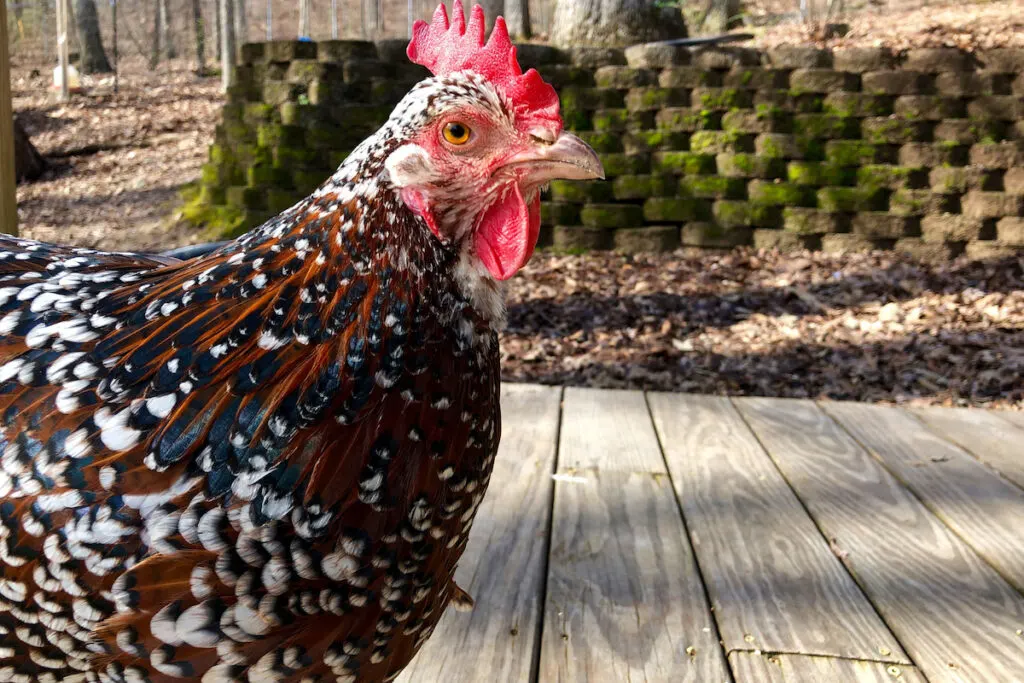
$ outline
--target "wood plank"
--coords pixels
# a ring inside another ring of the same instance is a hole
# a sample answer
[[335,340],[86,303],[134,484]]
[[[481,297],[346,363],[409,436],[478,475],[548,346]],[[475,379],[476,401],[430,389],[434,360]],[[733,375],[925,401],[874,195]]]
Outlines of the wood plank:
[[939,517],[1019,590],[1024,593],[1024,491],[1001,477],[960,448],[925,428],[918,419],[904,411],[875,405],[832,402],[823,404],[825,411],[840,422],[851,435],[879,459]]
[[17,235],[17,211],[13,127],[13,120],[7,28],[6,1],[0,4],[0,233]]
[[977,409],[925,407],[913,411],[936,433],[960,446],[1019,486],[1024,487],[1024,423],[1021,429],[991,411]]
[[731,652],[728,658],[737,683],[927,683],[926,679],[912,666],[869,661],[787,654],[763,654],[747,652]]
[[648,399],[699,564],[706,583],[726,650],[759,650],[909,662],[895,639],[834,553],[767,454],[727,398],[673,394],[650,394]]
[[473,683],[477,681],[528,682],[540,635],[546,542],[553,492],[552,480],[562,389],[527,385],[502,385],[502,438],[489,490],[477,514],[465,554],[456,573],[456,582],[477,600],[473,611],[467,614],[448,609],[432,637],[399,678],[404,683],[416,681],[446,681],[452,683]]
[[1016,634],[1024,620],[1024,597],[1019,594],[838,425],[812,402],[777,399],[736,399],[737,406],[821,528],[834,543],[843,560],[924,676],[932,683],[971,683],[975,681],[1015,681],[1024,669],[1024,639]]
[[1020,411],[995,411],[995,414],[1002,419],[1007,421],[1014,425],[1024,429],[1024,412]]
[[697,682],[714,683],[730,680],[724,657],[642,393],[567,388],[563,410],[539,677],[545,683]]

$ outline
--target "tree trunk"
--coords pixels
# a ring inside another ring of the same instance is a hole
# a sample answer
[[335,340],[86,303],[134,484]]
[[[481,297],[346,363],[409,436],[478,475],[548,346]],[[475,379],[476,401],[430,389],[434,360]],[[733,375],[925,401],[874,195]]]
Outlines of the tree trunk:
[[168,10],[168,0],[158,0],[160,15],[160,20],[161,36],[160,40],[163,53],[165,59],[172,59],[177,57],[177,51],[171,28],[170,16]]
[[206,75],[205,53],[206,39],[205,26],[202,14],[201,4],[201,0],[192,0],[193,20],[196,48],[196,73],[201,76]]
[[741,11],[740,0],[706,0],[706,1],[684,9],[687,25],[690,30],[690,34],[695,36],[710,35],[718,35],[738,26],[741,22],[739,16]]
[[528,0],[505,0],[505,11],[504,15],[508,28],[510,34],[513,39],[527,39],[532,37],[531,21]]
[[505,0],[477,0],[477,2],[469,5],[476,4],[480,4],[484,11],[486,22],[486,33],[488,37],[497,17],[504,14],[505,6]]
[[76,0],[76,26],[82,48],[79,61],[79,71],[84,74],[107,73],[113,70],[108,60],[103,46],[99,20],[95,0]]
[[363,14],[363,34],[365,39],[370,40],[375,40],[381,36],[382,30],[382,17],[380,5],[380,0],[362,0]]
[[152,40],[149,64],[151,70],[156,68],[161,58],[162,17],[161,6],[161,0],[153,0],[153,27],[151,40]]
[[686,32],[681,13],[677,7],[662,6],[649,0],[557,0],[551,30],[551,41],[559,47],[588,46],[623,46],[686,36]]
[[236,0],[235,11],[235,38],[236,46],[240,46],[245,43],[249,42],[248,31],[248,19],[247,4],[246,0]]
[[234,12],[235,0],[219,0],[222,30],[221,56],[222,76],[222,89],[225,93],[235,82],[235,70],[236,56]]
[[220,63],[222,59],[222,44],[223,40],[222,35],[220,0],[213,0],[213,8],[215,39],[215,58],[217,63]]
[[306,38],[310,37],[310,12],[311,14],[310,0],[299,0],[299,17],[298,32],[297,34],[299,38]]
[[16,181],[29,181],[38,179],[46,170],[48,166],[46,162],[30,141],[29,137],[21,126],[17,119],[14,119],[13,126],[15,173]]

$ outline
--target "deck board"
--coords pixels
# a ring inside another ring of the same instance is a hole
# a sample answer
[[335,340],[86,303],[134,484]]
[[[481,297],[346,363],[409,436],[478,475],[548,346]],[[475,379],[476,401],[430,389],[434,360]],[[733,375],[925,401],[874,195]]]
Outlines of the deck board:
[[[760,649],[771,652],[793,652],[898,662],[908,662],[897,642],[834,553],[763,448],[727,398],[670,394],[649,394],[650,407],[689,529],[691,541],[706,582],[727,651]],[[881,646],[889,653],[883,656],[878,653]]]
[[714,683],[731,680],[718,638],[642,393],[571,389],[565,393],[559,455],[539,677],[539,681],[572,683],[673,682]]
[[502,398],[503,435],[489,490],[477,514],[470,541],[456,574],[456,582],[477,601],[471,614],[448,610],[429,641],[398,680],[403,683],[485,681],[527,683],[531,680],[535,650],[539,645],[546,546],[552,491],[552,481],[562,389],[524,385],[504,385]]
[[834,542],[836,549],[921,672],[933,683],[960,683],[978,681],[1015,681],[1024,669],[1024,639],[1017,634],[1024,620],[1024,597],[1015,590],[816,405],[810,402],[778,399],[738,399],[734,401],[817,522]]
[[901,410],[878,406],[843,402],[823,404],[825,411],[838,420],[855,439],[877,457],[937,515],[1020,591],[1024,593],[1024,544],[1020,541],[1024,533],[1024,490],[1012,484],[957,446],[925,428],[917,418]]
[[1020,428],[992,412],[973,409],[932,407],[915,409],[914,413],[922,419],[928,427],[943,437],[957,444],[1019,486],[1024,488],[1024,423]]
[[768,655],[745,652],[732,652],[729,657],[736,683],[928,683],[914,667],[907,665],[803,655],[779,654]]

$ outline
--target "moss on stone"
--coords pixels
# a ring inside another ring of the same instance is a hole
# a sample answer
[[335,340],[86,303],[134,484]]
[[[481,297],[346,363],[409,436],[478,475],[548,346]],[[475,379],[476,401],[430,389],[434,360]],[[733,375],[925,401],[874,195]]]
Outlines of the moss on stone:
[[816,186],[839,185],[851,185],[856,179],[856,169],[841,166],[833,163],[792,161],[787,164],[787,177],[789,182],[799,185]]
[[749,107],[751,103],[749,91],[732,88],[701,88],[694,91],[694,104],[705,110],[726,110],[737,108]]
[[884,208],[885,200],[885,193],[875,188],[847,187],[824,187],[817,190],[817,205],[821,210],[829,212],[851,212],[877,210]]
[[610,132],[580,131],[577,135],[591,146],[597,153],[607,153],[622,152],[623,148],[621,136]]
[[792,125],[794,133],[798,138],[811,139],[840,139],[856,137],[859,132],[858,123],[855,119],[828,113],[795,114]]
[[618,177],[612,182],[613,194],[616,200],[640,199],[649,197],[666,196],[676,193],[677,184],[673,176],[663,175],[628,175]]
[[782,177],[785,173],[785,161],[780,158],[775,158],[746,153],[724,153],[716,156],[717,171],[721,175],[729,177],[748,178],[775,178]]
[[799,206],[814,205],[814,189],[792,183],[776,182],[771,182],[759,180],[754,180],[748,185],[749,200],[752,204],[767,206]]
[[779,224],[780,214],[776,207],[760,205],[746,201],[728,200],[717,200],[712,207],[712,213],[715,223],[725,228],[730,228],[751,226],[760,227],[774,227]]
[[740,178],[734,178],[717,175],[689,175],[681,178],[679,185],[680,194],[700,198],[743,198],[746,182]]
[[630,112],[626,109],[604,109],[594,112],[592,119],[592,124],[595,131],[621,131],[627,129],[630,118]]
[[574,225],[580,223],[580,205],[572,203],[544,201],[541,206],[541,220],[543,224],[552,225]]
[[682,222],[697,219],[700,213],[700,204],[698,200],[684,197],[651,197],[645,202],[643,208],[643,218],[649,222]]
[[596,228],[608,228],[629,227],[641,224],[644,218],[644,211],[640,206],[632,204],[587,204],[582,207],[579,218],[584,226]]
[[707,110],[677,107],[670,107],[659,110],[656,115],[657,128],[690,132],[704,130],[713,130],[719,128],[722,117],[721,112]]
[[[635,154],[613,153],[601,155],[601,160],[605,171],[606,177],[611,178],[618,176],[625,175],[643,174],[649,171],[651,167],[650,156],[645,154]],[[658,153],[661,154],[671,154],[669,153]]]
[[702,154],[694,152],[686,152],[674,151],[672,152],[659,152],[654,155],[654,169],[659,172],[681,174],[709,174],[715,172],[715,156],[708,154]]
[[753,137],[734,131],[698,131],[691,134],[690,139],[690,151],[699,154],[714,154],[726,152],[744,152],[753,150]]
[[576,203],[603,202],[610,200],[612,195],[612,183],[602,182],[570,180],[553,180],[551,184],[551,198],[556,201]]
[[893,189],[905,187],[924,182],[925,170],[920,168],[880,164],[868,164],[857,168],[857,183],[862,186],[886,188]]
[[843,166],[858,166],[873,163],[877,157],[877,148],[869,142],[858,140],[829,140],[825,146],[825,157],[831,163]]

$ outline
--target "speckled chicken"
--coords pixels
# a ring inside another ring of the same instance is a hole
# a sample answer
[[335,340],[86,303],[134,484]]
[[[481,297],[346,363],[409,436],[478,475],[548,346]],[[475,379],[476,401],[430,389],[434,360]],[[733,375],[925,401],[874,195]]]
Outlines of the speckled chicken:
[[483,12],[476,6],[467,24],[457,3],[450,21],[442,5],[430,24],[417,23],[408,56],[435,74],[408,93],[381,129],[359,147],[311,197],[207,257],[182,262],[0,238],[0,410],[4,443],[0,457],[0,681],[183,681],[386,681],[395,677],[429,636],[449,601],[469,601],[451,580],[489,479],[500,433],[497,333],[505,317],[501,283],[526,264],[537,241],[540,187],[553,178],[586,179],[602,175],[591,148],[563,130],[555,91],[534,71],[522,73],[501,19],[485,44]]

